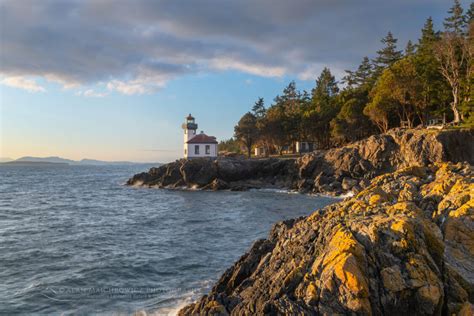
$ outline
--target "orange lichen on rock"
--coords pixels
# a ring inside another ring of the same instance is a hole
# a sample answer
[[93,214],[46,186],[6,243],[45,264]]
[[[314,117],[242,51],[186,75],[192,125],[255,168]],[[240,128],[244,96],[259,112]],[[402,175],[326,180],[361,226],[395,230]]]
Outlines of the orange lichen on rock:
[[[346,305],[351,311],[371,314],[371,310],[370,303],[368,299],[369,293],[369,288],[367,279],[364,273],[363,262],[365,255],[364,248],[347,229],[341,228],[334,234],[329,243],[326,256],[320,260],[315,261],[312,268],[312,274],[323,280],[332,280],[322,285],[326,290],[333,291],[337,291],[344,294],[347,299]],[[334,287],[333,280],[336,280],[336,284],[340,286],[337,290]]]

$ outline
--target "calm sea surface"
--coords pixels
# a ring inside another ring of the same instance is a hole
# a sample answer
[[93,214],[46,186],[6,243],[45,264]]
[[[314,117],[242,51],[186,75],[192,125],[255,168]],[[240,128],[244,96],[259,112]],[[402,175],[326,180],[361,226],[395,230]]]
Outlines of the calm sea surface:
[[247,250],[255,239],[265,237],[274,222],[307,214],[335,200],[328,198],[266,191],[232,192],[176,191],[128,187],[123,185],[131,175],[149,169],[149,165],[128,166],[0,166],[0,314],[129,314],[136,311],[144,311],[150,314],[173,314],[180,307],[205,293],[225,270]]

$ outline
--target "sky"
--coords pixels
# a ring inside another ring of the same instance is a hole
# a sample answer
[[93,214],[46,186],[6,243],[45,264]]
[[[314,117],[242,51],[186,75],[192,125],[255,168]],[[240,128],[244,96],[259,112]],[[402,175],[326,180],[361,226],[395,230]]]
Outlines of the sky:
[[[391,1],[369,0],[229,0],[225,1],[197,0],[190,1],[107,0],[0,0],[0,157],[18,158],[24,156],[58,156],[78,160],[84,158],[146,162],[167,162],[181,157],[183,136],[181,125],[188,113],[192,113],[201,130],[222,140],[232,137],[234,126],[240,117],[251,108],[258,97],[264,97],[267,107],[291,80],[295,80],[299,89],[311,90],[318,75],[324,67],[329,67],[339,80],[344,74],[344,69],[355,69],[364,56],[374,57],[377,50],[381,48],[380,40],[390,30],[398,40],[399,48],[403,49],[409,39],[416,42],[426,18],[432,15],[436,27],[440,29],[447,11],[452,4],[451,0],[403,0]],[[466,9],[469,1],[461,1]]]

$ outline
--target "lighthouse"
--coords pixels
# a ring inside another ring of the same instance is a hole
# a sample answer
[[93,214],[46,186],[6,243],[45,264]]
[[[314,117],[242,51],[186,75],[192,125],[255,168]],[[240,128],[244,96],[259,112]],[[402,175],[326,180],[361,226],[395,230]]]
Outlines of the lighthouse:
[[185,118],[185,122],[181,125],[184,131],[184,158],[188,159],[193,158],[204,157],[213,158],[217,157],[218,149],[218,143],[216,137],[207,135],[202,131],[199,133],[197,133],[198,126],[193,116],[190,114]]

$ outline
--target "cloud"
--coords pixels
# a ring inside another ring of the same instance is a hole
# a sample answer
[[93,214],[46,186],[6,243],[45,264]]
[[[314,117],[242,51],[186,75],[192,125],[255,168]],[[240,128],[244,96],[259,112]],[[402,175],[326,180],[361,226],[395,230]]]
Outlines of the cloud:
[[284,75],[286,71],[285,67],[278,66],[274,66],[236,60],[227,57],[223,57],[214,59],[209,62],[209,66],[214,69],[223,70],[236,70],[250,74],[266,77],[280,77]]
[[135,82],[125,82],[117,80],[113,80],[107,84],[107,88],[112,91],[117,91],[124,94],[128,95],[139,94],[143,94],[149,91],[143,84]]
[[36,81],[20,76],[13,76],[11,77],[7,77],[0,81],[0,83],[7,86],[26,90],[29,92],[45,92],[46,90],[45,88],[39,85]]
[[[445,0],[353,1],[338,0],[300,1],[277,0],[179,1],[168,0],[158,1],[62,0],[3,0],[0,4],[1,28],[0,73],[9,78],[40,77],[60,84],[67,88],[78,88],[104,82],[109,90],[127,95],[153,93],[163,88],[167,82],[183,75],[230,70],[266,77],[291,76],[306,80],[314,79],[322,67],[327,66],[338,71],[355,67],[365,55],[370,55],[380,48],[380,40],[390,29],[400,40],[399,45],[402,49],[408,39],[416,39],[427,16],[443,17],[449,6]],[[29,78],[20,85],[41,91]]]
[[80,96],[89,97],[95,97],[99,98],[104,97],[108,95],[108,93],[104,92],[99,92],[92,89],[88,89],[84,91],[80,91],[76,92],[76,95]]
[[127,95],[133,95],[138,94],[138,95],[151,93],[159,90],[164,87],[168,78],[166,75],[158,74],[154,75],[141,75],[137,78],[132,80],[125,81],[117,80],[112,80],[107,83],[107,89],[111,91],[115,91]]

